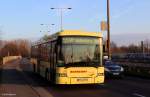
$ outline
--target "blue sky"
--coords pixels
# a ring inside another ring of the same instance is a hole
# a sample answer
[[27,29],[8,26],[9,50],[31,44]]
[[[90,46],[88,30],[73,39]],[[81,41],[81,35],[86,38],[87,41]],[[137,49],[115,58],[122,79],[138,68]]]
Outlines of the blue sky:
[[[60,29],[60,16],[59,11],[49,9],[52,7],[72,7],[72,10],[68,11],[64,11],[63,19],[63,23],[64,29],[72,29],[99,32],[100,30],[100,23],[102,20],[106,20],[106,0],[0,0],[0,29],[2,33],[2,39],[7,40],[15,39],[19,38],[32,39],[36,39],[42,36],[50,29],[51,29],[49,33],[50,34],[54,33]],[[149,20],[150,14],[150,0],[110,0],[111,28],[111,39],[120,45],[125,44],[133,43],[137,43],[142,40],[147,39],[149,39],[150,33],[150,18]],[[50,27],[48,26],[43,26],[39,25],[42,23],[46,24],[50,24],[54,23],[55,25]],[[103,32],[105,37],[106,33],[107,32]],[[41,30],[42,32],[39,31]]]

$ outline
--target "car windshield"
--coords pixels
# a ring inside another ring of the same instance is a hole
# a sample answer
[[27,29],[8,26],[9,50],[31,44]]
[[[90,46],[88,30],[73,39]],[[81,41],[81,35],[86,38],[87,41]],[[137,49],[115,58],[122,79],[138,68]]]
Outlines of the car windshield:
[[108,66],[115,65],[114,62],[110,61],[105,61],[105,65]]
[[105,64],[103,64],[107,67],[117,67],[120,66],[116,63],[112,61],[105,61]]
[[98,38],[90,38],[92,37],[86,38],[73,38],[72,36],[71,40],[65,39],[64,39],[61,49],[61,61],[65,64],[63,65],[71,66],[69,65],[74,66],[96,66],[100,65],[100,46],[98,40]]

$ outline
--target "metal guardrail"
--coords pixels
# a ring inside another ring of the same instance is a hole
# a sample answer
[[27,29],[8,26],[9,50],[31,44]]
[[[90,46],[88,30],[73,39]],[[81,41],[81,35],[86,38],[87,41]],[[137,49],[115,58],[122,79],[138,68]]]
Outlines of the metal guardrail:
[[122,65],[124,67],[125,73],[126,74],[130,75],[134,75],[143,77],[147,77],[150,78],[150,64],[139,63],[135,63],[121,62],[117,62],[117,63]]

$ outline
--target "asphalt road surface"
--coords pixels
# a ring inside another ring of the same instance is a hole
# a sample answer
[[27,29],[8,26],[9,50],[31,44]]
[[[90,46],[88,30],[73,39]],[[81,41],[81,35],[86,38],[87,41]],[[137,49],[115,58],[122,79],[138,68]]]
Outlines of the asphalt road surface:
[[0,97],[150,97],[150,79],[144,79],[133,77],[125,77],[122,79],[107,79],[105,80],[105,84],[101,85],[74,85],[68,86],[64,85],[56,86],[51,85],[48,81],[38,75],[31,72],[32,68],[29,64],[29,62],[25,59],[21,60],[17,60],[4,65],[0,73]]

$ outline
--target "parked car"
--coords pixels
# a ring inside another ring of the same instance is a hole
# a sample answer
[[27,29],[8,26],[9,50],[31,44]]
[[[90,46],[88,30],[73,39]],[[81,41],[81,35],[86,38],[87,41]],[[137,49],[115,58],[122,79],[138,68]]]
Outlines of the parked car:
[[123,76],[124,68],[121,66],[115,63],[110,60],[106,60],[104,63],[105,71],[105,76],[108,77],[118,77],[123,78]]

